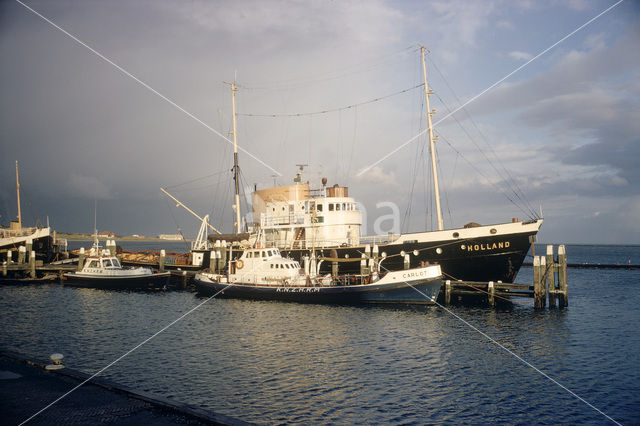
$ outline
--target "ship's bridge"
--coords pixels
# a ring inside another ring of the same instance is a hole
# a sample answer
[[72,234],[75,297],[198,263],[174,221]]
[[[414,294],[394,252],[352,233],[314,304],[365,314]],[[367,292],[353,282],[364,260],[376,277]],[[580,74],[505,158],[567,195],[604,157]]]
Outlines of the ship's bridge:
[[255,225],[261,229],[263,242],[283,248],[307,248],[359,243],[362,214],[357,208],[354,199],[348,196],[348,188],[336,185],[318,190],[310,190],[308,184],[297,184],[254,191],[253,196],[253,209]]

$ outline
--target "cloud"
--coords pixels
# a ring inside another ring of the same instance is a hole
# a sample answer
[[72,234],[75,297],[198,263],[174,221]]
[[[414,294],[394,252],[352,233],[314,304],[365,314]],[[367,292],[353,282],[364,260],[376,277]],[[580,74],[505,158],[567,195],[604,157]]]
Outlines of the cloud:
[[534,56],[529,53],[520,51],[511,51],[510,53],[509,51],[509,56],[514,59],[523,61],[527,61],[533,58],[533,57]]
[[88,176],[72,173],[69,177],[68,187],[71,193],[70,195],[82,198],[106,199],[110,199],[114,198],[114,195],[108,184],[105,183],[96,177]]
[[360,183],[365,183],[369,185],[386,187],[386,188],[399,186],[397,179],[396,173],[392,171],[386,171],[380,166],[376,166],[369,169],[365,172],[359,175],[356,175],[356,180]]

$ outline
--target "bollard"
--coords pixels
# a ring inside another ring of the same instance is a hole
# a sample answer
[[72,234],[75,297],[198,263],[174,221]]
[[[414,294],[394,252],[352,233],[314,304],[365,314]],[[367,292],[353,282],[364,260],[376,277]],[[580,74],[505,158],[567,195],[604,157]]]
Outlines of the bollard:
[[77,268],[78,271],[81,271],[84,265],[85,251],[84,247],[81,247],[79,251],[78,263]]
[[533,260],[534,292],[534,308],[543,308],[544,306],[543,300],[542,281],[543,270],[541,266],[541,256],[535,256]]
[[25,251],[26,249],[26,253],[30,253],[31,252],[33,247],[33,243],[32,239],[27,239],[25,245],[26,243]]
[[25,258],[26,256],[26,249],[24,246],[20,246],[18,249],[18,264],[24,264],[26,260]]
[[160,252],[160,256],[159,263],[158,267],[160,272],[164,272],[165,261],[166,253],[164,249],[163,248]]
[[[332,276],[335,277],[338,275],[338,262],[334,260],[333,262],[332,260]],[[330,257],[334,259],[336,259],[338,256],[337,251],[334,249],[333,248],[330,252]]]
[[567,268],[567,263],[566,250],[564,245],[560,245],[558,248],[558,259],[559,267],[558,272],[559,280],[559,307],[568,307],[568,291]]
[[31,250],[29,259],[30,277],[33,279],[37,278],[36,277],[36,255],[35,251]]
[[494,283],[493,281],[489,281],[488,286],[488,301],[490,305],[490,306],[494,307],[495,305],[495,290]]
[[554,259],[554,249],[553,245],[547,245],[546,258],[546,262],[548,270],[548,287],[550,295],[554,290],[555,292],[556,286],[555,273],[556,271]]

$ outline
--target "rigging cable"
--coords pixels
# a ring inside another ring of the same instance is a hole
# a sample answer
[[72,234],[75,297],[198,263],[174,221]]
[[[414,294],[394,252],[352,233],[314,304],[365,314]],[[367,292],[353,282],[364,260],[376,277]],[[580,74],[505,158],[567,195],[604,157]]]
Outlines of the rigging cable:
[[312,112],[296,113],[284,113],[268,114],[246,113],[238,113],[237,116],[254,117],[299,117],[304,116],[325,114],[355,108],[359,106],[365,105],[387,99],[388,98],[417,89],[424,86],[424,84],[419,84],[419,85],[405,89],[380,97],[359,103],[350,105],[343,107]]
[[[538,216],[528,201],[524,196],[524,193],[519,186],[516,181],[506,167],[502,163],[498,162],[506,175],[506,178],[494,163],[484,152],[470,135],[466,129],[455,116],[440,96],[436,92],[436,95],[443,105],[451,115],[479,151],[492,167],[507,184],[516,197],[523,203],[531,218],[537,218]],[[467,109],[463,107],[462,109],[470,120],[477,131],[485,142],[494,158],[498,158],[487,138],[473,119]],[[458,103],[461,104],[460,100],[442,72],[440,70],[429,54],[430,61]],[[524,209],[520,209],[524,212]]]

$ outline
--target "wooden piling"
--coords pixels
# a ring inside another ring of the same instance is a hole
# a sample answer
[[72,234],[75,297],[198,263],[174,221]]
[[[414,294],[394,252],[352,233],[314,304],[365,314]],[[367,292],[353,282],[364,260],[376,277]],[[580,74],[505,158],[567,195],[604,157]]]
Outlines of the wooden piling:
[[559,296],[559,307],[568,307],[568,291],[567,268],[567,263],[566,250],[564,245],[560,245],[558,248],[558,275],[559,287],[558,292]]
[[542,260],[544,259],[539,256],[535,256],[533,261],[534,275],[534,307],[537,309],[544,308],[544,294],[542,284],[542,278],[544,274],[544,270],[542,267]]
[[3,261],[2,266],[2,276],[5,277],[7,276],[7,261]]
[[446,280],[445,283],[445,303],[446,305],[450,305],[451,301],[451,293],[452,289],[451,280]]
[[547,270],[548,268],[547,276],[548,288],[550,293],[556,289],[556,285],[555,272],[556,272],[554,255],[554,249],[553,245],[547,245],[546,260]]
[[409,269],[410,265],[410,256],[409,254],[405,254],[404,257],[404,270]]
[[26,249],[24,246],[20,246],[18,249],[18,264],[24,264],[26,260],[25,258],[26,256]]
[[34,250],[30,251],[29,262],[30,277],[33,279],[37,278],[36,277],[36,254]]
[[6,260],[8,265],[11,265],[13,263],[12,256],[12,252],[13,251],[9,250],[7,252],[7,258]]
[[85,254],[85,250],[84,247],[81,247],[79,251],[78,263],[77,268],[78,271],[81,271],[83,267],[84,263]]
[[165,266],[165,261],[166,253],[164,249],[163,248],[160,252],[160,255],[158,268],[160,272],[164,272]]
[[489,281],[488,286],[488,301],[491,307],[495,306],[495,290],[494,283],[493,281]]

